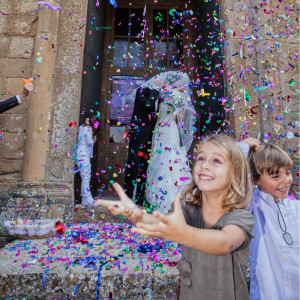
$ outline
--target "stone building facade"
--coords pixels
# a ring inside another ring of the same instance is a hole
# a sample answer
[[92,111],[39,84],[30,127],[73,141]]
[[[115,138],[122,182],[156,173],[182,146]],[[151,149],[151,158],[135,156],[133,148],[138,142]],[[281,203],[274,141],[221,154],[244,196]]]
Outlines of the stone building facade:
[[[61,9],[54,10],[47,6],[39,5],[38,1],[8,0],[0,0],[0,99],[6,99],[21,92],[23,78],[34,77],[34,92],[20,105],[0,115],[0,129],[3,135],[0,145],[0,230],[2,237],[7,234],[3,226],[3,220],[18,218],[62,218],[67,222],[72,222],[74,209],[74,173],[67,171],[73,168],[72,150],[76,142],[76,128],[69,127],[69,122],[74,120],[78,125],[85,97],[101,98],[100,84],[93,92],[88,86],[95,85],[106,76],[104,67],[93,75],[85,73],[86,67],[85,63],[94,64],[89,59],[89,54],[83,49],[92,43],[87,27],[95,15],[102,20],[104,26],[107,25],[106,10],[111,9],[109,1],[99,1],[100,7],[93,15],[90,7],[95,7],[97,1],[79,0],[54,0],[46,2]],[[219,14],[216,18],[219,22],[220,30],[218,39],[222,43],[224,92],[222,103],[224,108],[228,113],[229,130],[238,138],[246,133],[257,138],[274,142],[284,147],[297,161],[299,130],[298,114],[299,110],[299,27],[297,11],[293,0],[275,3],[271,1],[260,2],[253,0],[242,1],[224,0],[219,3]],[[105,61],[107,52],[105,42],[99,51]],[[186,1],[185,6],[194,5],[193,1]],[[292,171],[296,180],[298,168]],[[97,32],[100,41],[103,32]],[[292,189],[298,192],[296,183]],[[102,120],[101,129],[106,125]]]

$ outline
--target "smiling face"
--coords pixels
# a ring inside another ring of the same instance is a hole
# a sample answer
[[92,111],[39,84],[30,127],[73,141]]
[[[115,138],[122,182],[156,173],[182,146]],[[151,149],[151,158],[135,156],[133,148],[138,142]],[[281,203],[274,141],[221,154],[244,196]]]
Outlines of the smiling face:
[[287,197],[288,196],[288,192],[292,184],[293,180],[290,169],[282,167],[283,168],[280,168],[278,172],[270,175],[265,170],[263,174],[264,175],[261,175],[259,179],[255,180],[255,184],[257,184],[259,189],[263,192],[269,194],[275,198],[279,198],[283,199]]
[[230,172],[230,162],[227,155],[226,151],[221,147],[211,142],[206,142],[200,146],[197,157],[197,161],[194,167],[194,180],[200,191],[204,193],[217,193],[219,194],[226,193],[229,184]]
[[258,185],[258,187],[261,191],[269,194],[275,198],[279,198],[283,199],[288,196],[288,192],[292,183],[293,179],[292,180],[291,170],[293,166],[293,163],[287,152],[280,148],[272,144],[262,144],[257,151],[250,153],[250,159],[251,171],[254,183]]

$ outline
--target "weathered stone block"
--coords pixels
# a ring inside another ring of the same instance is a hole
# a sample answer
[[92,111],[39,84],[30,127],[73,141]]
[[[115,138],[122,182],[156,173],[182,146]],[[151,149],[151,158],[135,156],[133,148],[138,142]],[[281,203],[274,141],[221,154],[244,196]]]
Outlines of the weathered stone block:
[[[299,72],[298,66],[292,62],[290,63],[294,65],[295,69],[292,71],[290,66],[287,67],[291,69],[288,71],[281,71],[279,76],[282,88],[281,93],[282,100],[280,102],[282,106],[283,114],[283,119],[285,124],[289,124],[290,122],[294,123],[299,120],[299,116],[296,114],[299,113],[300,96],[299,92],[295,90],[299,88],[300,83],[298,74]],[[290,125],[286,125],[286,127],[282,129],[281,133],[283,133],[292,130],[289,130]],[[291,51],[292,53],[288,56],[293,57],[293,45],[291,45]],[[288,59],[284,62],[288,65]],[[284,63],[282,60],[281,64],[284,65]]]
[[45,186],[47,191],[50,196],[56,198],[56,200],[60,197],[66,198],[64,197],[70,197],[73,195],[72,190],[72,185],[69,184],[61,181],[59,182],[52,182],[49,180],[48,179]]
[[30,198],[42,195],[46,195],[45,187],[45,183],[41,182],[37,183],[38,182],[21,182],[23,183],[19,183],[15,189],[11,190],[16,197],[25,197]]
[[1,183],[0,188],[0,210],[3,207],[5,207],[8,201],[9,197],[9,188],[8,184],[5,184]]
[[[0,53],[3,52],[3,54],[7,55],[7,53],[9,46],[9,37],[3,34],[0,34]],[[0,23],[0,29],[1,27],[1,21]]]
[[278,58],[280,71],[284,71],[288,73],[289,75],[294,73],[295,75],[299,73],[299,66],[295,61],[296,58],[298,54],[297,53],[299,50],[299,45],[296,43],[291,43],[283,42],[285,43],[280,43],[280,47],[278,49],[278,53],[280,54],[280,58],[279,59]]
[[115,216],[111,214],[107,208],[103,206],[93,207],[84,207],[83,208],[81,204],[74,206],[74,222],[86,222],[86,223],[91,222],[95,222],[116,223],[130,223],[130,221],[128,218],[120,216]]
[[[64,220],[64,222],[73,222],[74,204],[74,198],[72,186],[69,184],[61,181],[59,182],[52,182],[48,180],[47,181],[46,187],[47,195],[47,201],[48,205],[63,205],[64,209],[64,215],[62,216]],[[56,210],[60,211],[60,208]]]
[[8,77],[7,82],[6,94],[16,95],[21,93],[23,88],[23,78],[9,78]]
[[[273,20],[274,20],[273,25],[274,23],[274,33],[287,39],[292,43],[296,43],[296,39],[294,38],[298,37],[298,22],[296,21],[298,17],[298,12],[297,14],[296,9],[293,11],[289,11],[288,16],[286,19],[286,14],[287,12],[285,8],[281,9],[278,9],[274,11]],[[283,7],[287,7],[288,3],[285,2],[285,6]]]
[[61,181],[62,178],[65,170],[64,167],[64,160],[62,159],[56,159],[48,158],[47,163],[47,170],[46,175],[47,173],[47,179],[50,181]]
[[0,13],[4,15],[11,14],[12,14],[13,8],[13,1],[9,0],[0,0]]
[[22,37],[16,36],[10,38],[9,48],[7,57],[14,58],[27,58],[31,57],[31,54],[33,49],[34,41],[33,37]]
[[171,268],[173,269],[168,268],[164,274],[161,269],[162,268],[158,268],[154,270],[153,285],[152,287],[154,292],[151,296],[155,299],[163,299],[161,296],[165,297],[165,299],[177,299],[178,288],[179,284],[179,272],[177,268]]
[[3,140],[1,144],[0,142],[0,148],[1,158],[12,159],[20,159],[23,157],[24,137],[24,133],[18,133],[20,134],[5,132],[4,135],[4,142]]
[[3,131],[7,131],[7,114],[0,114],[0,130]]
[[49,219],[55,219],[60,218],[58,219],[63,219],[65,214],[65,205],[63,204],[52,204],[48,206],[47,205],[46,212],[46,218]]
[[[242,26],[245,22],[245,8],[241,5],[235,1],[234,1],[228,0],[230,1],[223,1],[221,2],[222,8],[222,19],[225,20],[224,25],[225,25],[225,29],[237,29],[236,33],[237,35],[238,36],[234,39],[239,40],[242,33],[241,24]],[[228,36],[232,37],[233,32],[231,33],[230,31],[230,35],[228,32]],[[236,26],[239,25],[241,26]]]
[[22,208],[23,207],[29,207],[36,208],[43,207],[47,200],[46,195],[39,194],[34,197],[20,197],[13,195],[12,194],[7,204],[8,207],[10,207],[14,206],[17,210]]
[[34,15],[13,15],[11,16],[7,16],[7,25],[5,29],[7,29],[3,32],[10,36],[25,35],[32,35],[33,27],[35,21],[37,21],[38,17]]
[[[76,134],[74,129],[67,132],[64,130],[66,129],[65,120],[73,120],[76,118],[74,112],[71,108],[72,102],[74,106],[76,104],[71,101],[64,98],[54,103],[64,103],[64,105],[58,104],[52,104],[51,111],[53,110],[52,118],[53,125],[53,129],[51,132],[50,142],[49,146],[50,152],[51,157],[55,158],[58,157],[65,157],[68,150],[71,154],[76,143]],[[72,82],[71,89],[75,88]],[[58,147],[54,146],[58,144]]]
[[[7,80],[7,78],[5,78],[1,77],[0,80],[0,94],[5,94],[6,90]],[[0,39],[1,41],[1,37]]]
[[12,77],[28,78],[31,76],[32,68],[32,59],[18,59],[0,58],[0,77],[9,77],[14,78]]
[[65,159],[64,162],[65,160],[64,171],[64,181],[70,183],[73,181],[74,177],[74,173],[67,171],[67,167],[69,170],[73,170],[73,165],[74,167],[75,162],[74,160],[70,158],[71,159]]
[[25,115],[12,114],[8,114],[10,115],[7,115],[7,132],[16,133],[23,133],[25,129],[27,118]]
[[0,181],[3,182],[11,182],[9,183],[14,182],[12,183],[20,182],[21,180],[21,172],[17,172],[15,173],[11,173],[4,175],[0,175]]
[[6,31],[7,25],[7,21],[6,23],[7,17],[6,15],[2,15],[0,19],[0,31],[1,37],[4,36],[5,36],[7,29]]
[[[15,4],[13,10],[14,13],[17,14],[25,14],[33,11],[37,9],[38,9],[38,1],[29,1],[15,0]],[[38,14],[38,12],[35,12],[31,14]]]

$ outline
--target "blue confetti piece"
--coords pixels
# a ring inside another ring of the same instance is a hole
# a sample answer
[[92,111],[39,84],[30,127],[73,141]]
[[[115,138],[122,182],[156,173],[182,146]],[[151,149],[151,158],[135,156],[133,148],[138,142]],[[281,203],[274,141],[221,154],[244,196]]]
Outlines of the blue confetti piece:
[[294,70],[295,67],[291,64],[289,62],[289,64]]
[[78,169],[74,171],[70,170],[67,168],[66,169],[66,170],[75,174],[75,173],[79,172],[82,168],[82,165],[81,162]]
[[109,3],[114,6],[115,9],[117,6],[117,4],[115,0],[109,0]]
[[81,287],[78,285],[79,286],[75,286],[74,289],[73,293],[75,297],[77,294],[77,288]]
[[46,275],[49,271],[49,268],[47,268],[46,267],[45,272],[43,275],[43,279],[42,282],[44,288],[45,286],[45,281]]
[[104,262],[102,265],[100,265],[98,273],[98,277],[96,289],[97,294],[95,295],[95,299],[98,300],[99,294],[100,281],[101,277],[101,271],[104,265],[105,265],[110,261],[108,261]]

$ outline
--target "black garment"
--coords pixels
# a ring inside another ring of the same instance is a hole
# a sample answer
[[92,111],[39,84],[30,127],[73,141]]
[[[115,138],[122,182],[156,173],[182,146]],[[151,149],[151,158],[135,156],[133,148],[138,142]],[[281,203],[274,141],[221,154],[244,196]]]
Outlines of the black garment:
[[149,152],[151,148],[152,138],[153,131],[157,120],[157,117],[155,107],[155,103],[159,96],[159,92],[156,90],[152,90],[148,88],[139,88],[136,93],[135,103],[128,134],[129,140],[129,145],[128,158],[124,185],[125,191],[130,198],[132,198],[135,186],[137,184],[136,197],[136,203],[142,205],[143,203],[145,191],[146,172],[148,166]]
[[0,102],[0,113],[2,113],[18,105],[19,105],[19,104],[18,100],[16,96],[13,97],[8,99]]

